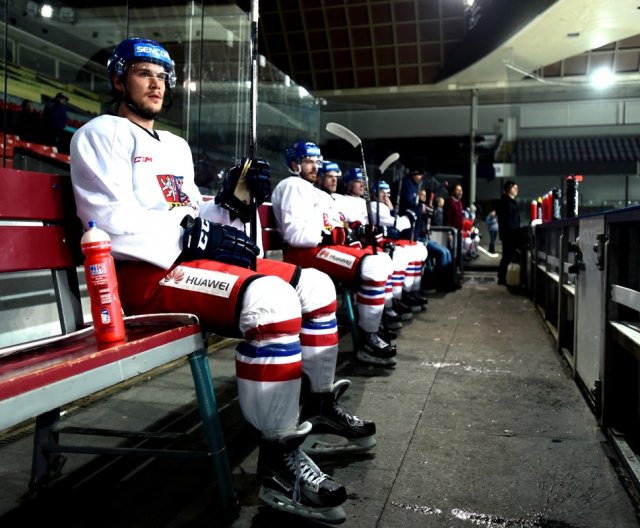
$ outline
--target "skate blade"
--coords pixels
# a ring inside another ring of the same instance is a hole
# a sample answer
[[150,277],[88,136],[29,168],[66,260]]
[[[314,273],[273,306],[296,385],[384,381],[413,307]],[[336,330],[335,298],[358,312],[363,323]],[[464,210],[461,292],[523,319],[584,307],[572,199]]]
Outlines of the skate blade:
[[[346,440],[345,438],[333,435],[314,435],[312,432],[305,440],[301,446],[301,448],[306,454],[314,456],[351,454],[360,454],[368,452],[376,446],[376,439],[372,436],[355,439]],[[336,441],[330,441],[331,438]]]
[[314,508],[295,502],[278,492],[261,486],[259,493],[259,499],[265,506],[297,516],[313,520],[314,521],[333,525],[342,524],[346,519],[346,514],[344,510],[341,506],[329,507],[324,508],[320,507]]
[[376,357],[366,354],[357,354],[357,359],[359,363],[370,365],[388,368],[396,367],[395,366],[397,362],[393,357],[387,358],[380,358]]

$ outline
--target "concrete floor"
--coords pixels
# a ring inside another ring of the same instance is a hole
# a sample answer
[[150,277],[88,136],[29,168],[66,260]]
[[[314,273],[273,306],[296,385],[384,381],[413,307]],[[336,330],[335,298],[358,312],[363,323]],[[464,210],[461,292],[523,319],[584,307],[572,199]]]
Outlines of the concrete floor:
[[[398,366],[390,371],[359,365],[351,359],[349,335],[342,337],[338,376],[354,382],[343,398],[358,415],[376,420],[378,445],[370,455],[350,458],[317,460],[322,469],[347,487],[346,521],[342,526],[358,528],[417,527],[628,528],[640,526],[636,494],[602,434],[592,413],[555,349],[553,339],[528,296],[495,284],[494,259],[466,266],[464,288],[452,293],[431,295],[428,309],[406,326],[398,340]],[[214,505],[208,464],[193,460],[108,459],[71,454],[60,479],[48,495],[32,499],[24,497],[30,464],[31,434],[28,428],[0,437],[0,527],[7,528],[55,520],[68,527],[211,527],[223,525]],[[187,447],[199,447],[189,368],[183,364],[84,405],[69,414],[69,421],[124,428],[133,422],[191,431]],[[233,346],[228,344],[210,356],[241,508],[233,528],[310,527],[320,525],[264,510],[257,501],[255,435],[241,419],[235,398]]]

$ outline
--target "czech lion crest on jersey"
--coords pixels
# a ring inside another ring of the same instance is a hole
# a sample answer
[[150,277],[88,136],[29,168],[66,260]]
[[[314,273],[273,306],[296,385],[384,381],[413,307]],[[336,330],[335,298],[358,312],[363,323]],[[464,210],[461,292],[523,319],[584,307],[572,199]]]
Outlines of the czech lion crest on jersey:
[[186,206],[190,206],[191,204],[189,197],[182,189],[185,177],[167,174],[162,175],[157,175],[157,180],[163,194],[171,209],[175,207]]

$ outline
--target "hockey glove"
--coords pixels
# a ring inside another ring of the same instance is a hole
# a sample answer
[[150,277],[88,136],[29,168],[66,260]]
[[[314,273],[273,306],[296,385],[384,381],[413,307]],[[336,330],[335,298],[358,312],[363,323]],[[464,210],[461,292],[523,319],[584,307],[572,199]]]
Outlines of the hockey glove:
[[409,220],[412,226],[416,223],[418,217],[417,216],[416,212],[411,209],[407,209],[404,214]]
[[399,240],[401,237],[400,231],[396,228],[391,226],[383,226],[382,230],[383,230],[384,237],[388,238],[392,240]]
[[361,249],[363,246],[362,242],[361,242],[356,233],[357,232],[350,230],[346,237],[345,244],[345,245],[350,247],[357,248]]
[[270,166],[266,161],[259,159],[250,160],[245,158],[226,172],[222,185],[215,199],[216,202],[229,211],[232,219],[239,218],[244,224],[250,221],[252,212],[250,206],[251,196],[255,197],[257,206],[263,203],[269,198],[271,191]]
[[378,229],[377,227],[370,224],[363,224],[358,221],[356,221],[351,224],[351,235],[354,240],[358,240],[365,246],[373,243],[374,239],[379,243],[384,236],[382,228]]
[[181,225],[184,229],[182,260],[188,260],[208,259],[214,260],[243,267],[249,267],[259,252],[258,246],[246,235],[242,231],[230,226],[210,222],[205,219],[192,217],[188,215],[183,218]]
[[[252,159],[246,174],[246,181],[251,193],[255,198],[258,206],[268,200],[271,194],[272,190],[270,170],[270,166],[268,162],[263,159]],[[244,158],[239,165],[242,167],[248,162],[248,158]]]
[[343,245],[345,242],[345,230],[340,227],[334,227],[330,232],[322,231],[322,238],[321,245]]

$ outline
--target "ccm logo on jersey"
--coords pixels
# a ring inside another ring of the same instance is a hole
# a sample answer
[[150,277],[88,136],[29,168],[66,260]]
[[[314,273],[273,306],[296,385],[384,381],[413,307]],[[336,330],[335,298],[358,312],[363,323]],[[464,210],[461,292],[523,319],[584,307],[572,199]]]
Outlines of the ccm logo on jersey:
[[133,163],[148,162],[152,162],[153,160],[151,156],[135,156],[133,160]]
[[356,259],[354,256],[347,254],[338,252],[338,251],[328,248],[322,248],[316,255],[317,258],[325,260],[346,268],[351,269],[353,268]]
[[239,277],[231,274],[202,269],[189,268],[181,266],[177,266],[158,283],[162,286],[167,286],[187,290],[194,291],[226,298],[230,297],[234,286]]

